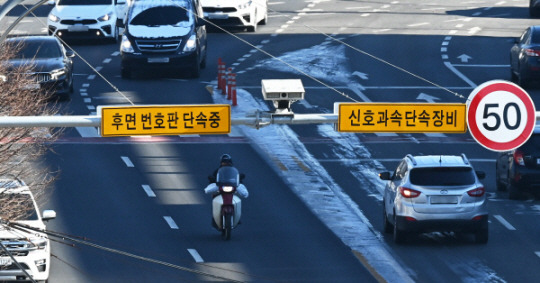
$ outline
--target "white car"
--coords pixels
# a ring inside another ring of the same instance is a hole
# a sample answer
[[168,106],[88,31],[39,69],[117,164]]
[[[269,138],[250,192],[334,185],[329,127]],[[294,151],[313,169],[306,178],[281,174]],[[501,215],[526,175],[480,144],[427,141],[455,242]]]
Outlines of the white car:
[[[9,281],[30,280],[27,275],[31,276],[34,281],[41,282],[47,282],[50,270],[50,257],[51,253],[49,240],[46,234],[15,226],[0,224],[0,241],[12,255],[13,259],[2,249],[0,249],[0,281],[9,280]],[[38,210],[36,202],[29,188],[23,181],[15,179],[0,179],[0,197],[3,207],[0,211],[0,218],[4,219],[7,218],[12,222],[44,231],[46,227],[43,221],[53,219],[57,216],[54,210],[45,210],[41,215]],[[14,207],[9,203],[17,203],[17,208],[26,208],[24,209],[4,209],[7,207]],[[26,273],[21,270],[19,266],[23,267]]]
[[205,19],[219,26],[226,27],[247,27],[249,31],[255,32],[259,23],[266,24],[268,20],[268,5],[267,0],[200,0],[203,7],[204,15]]
[[55,5],[49,14],[47,22],[49,35],[56,35],[62,38],[83,38],[87,39],[100,38],[111,39],[118,42],[120,34],[120,27],[127,8],[127,4],[126,0],[57,0],[51,3]]

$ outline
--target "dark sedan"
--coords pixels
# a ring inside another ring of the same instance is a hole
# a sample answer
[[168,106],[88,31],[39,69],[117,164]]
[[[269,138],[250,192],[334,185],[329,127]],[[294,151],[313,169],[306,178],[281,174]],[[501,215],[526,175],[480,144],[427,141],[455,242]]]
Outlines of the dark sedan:
[[528,192],[536,195],[540,195],[540,127],[536,127],[533,133],[526,143],[514,150],[506,152],[499,153],[496,163],[496,183],[498,191],[508,191],[509,199],[519,199],[523,192]]
[[525,87],[532,81],[540,79],[540,26],[531,26],[525,30],[519,39],[516,39],[514,46],[510,49],[510,54],[511,76],[513,81],[517,82],[520,86]]
[[[14,48],[15,54],[7,63],[15,71],[18,67],[29,66],[32,70],[30,74],[34,83],[28,85],[27,88],[38,89],[42,89],[51,95],[63,100],[69,99],[70,95],[73,91],[73,63],[72,58],[75,54],[71,51],[67,51],[58,39],[53,36],[23,36],[19,37],[8,38],[5,43]],[[9,81],[9,74],[6,76]]]

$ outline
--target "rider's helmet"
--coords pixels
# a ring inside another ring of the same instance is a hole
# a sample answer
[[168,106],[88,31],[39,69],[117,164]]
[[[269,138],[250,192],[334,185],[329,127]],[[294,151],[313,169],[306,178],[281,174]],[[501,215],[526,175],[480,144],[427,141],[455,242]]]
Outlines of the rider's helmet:
[[232,161],[232,157],[228,154],[223,154],[221,157],[220,161],[222,166],[225,165],[232,166],[233,162]]

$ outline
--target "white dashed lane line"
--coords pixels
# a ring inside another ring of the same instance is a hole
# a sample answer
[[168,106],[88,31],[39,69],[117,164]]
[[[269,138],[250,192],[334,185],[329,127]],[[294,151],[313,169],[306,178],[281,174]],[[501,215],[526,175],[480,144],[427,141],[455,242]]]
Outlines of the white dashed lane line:
[[188,251],[194,259],[196,263],[203,263],[204,261],[197,251],[194,249],[188,249]]
[[495,220],[496,219],[504,226],[509,230],[514,231],[517,229],[513,226],[500,215],[494,215]]
[[143,190],[145,191],[149,198],[150,197],[156,197],[155,193],[154,192],[149,185],[142,185]]
[[127,167],[134,167],[134,165],[128,157],[124,156],[122,156],[121,159],[123,160]]
[[172,218],[173,217],[167,216],[162,217],[164,218],[168,225],[169,225],[171,229],[179,229],[179,228],[175,222]]

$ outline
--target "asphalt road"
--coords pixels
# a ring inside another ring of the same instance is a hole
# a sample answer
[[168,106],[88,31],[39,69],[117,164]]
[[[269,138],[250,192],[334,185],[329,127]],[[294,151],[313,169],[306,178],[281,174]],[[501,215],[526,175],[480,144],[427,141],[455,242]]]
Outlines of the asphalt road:
[[[534,282],[540,275],[537,266],[540,247],[537,242],[538,200],[509,201],[506,194],[496,192],[494,179],[495,153],[482,148],[467,134],[337,134],[331,125],[301,125],[275,131],[235,128],[229,136],[110,139],[98,138],[94,129],[69,129],[45,161],[62,172],[46,207],[57,210],[58,218],[49,224],[49,229],[78,237],[103,246],[161,262],[155,263],[83,245],[67,246],[62,241],[53,243],[54,259],[51,272],[52,282],[87,282],[210,281],[217,280],[191,271],[195,270],[240,281],[344,282],[392,281],[439,282]],[[233,112],[243,114],[257,107],[269,107],[260,94],[260,79],[301,78],[306,90],[306,100],[292,105],[296,113],[331,113],[335,102],[441,102],[464,103],[468,95],[478,84],[495,79],[510,79],[508,58],[513,39],[536,20],[528,18],[527,3],[512,1],[461,3],[442,1],[388,1],[378,2],[356,1],[270,2],[269,22],[255,33],[237,32],[231,34],[213,31],[209,35],[208,65],[198,81],[179,74],[154,74],[142,71],[134,80],[120,79],[118,48],[115,44],[79,42],[69,44],[86,62],[76,58],[76,90],[71,101],[62,103],[65,113],[86,115],[94,112],[98,105],[127,104],[181,104],[221,102],[224,98],[208,92],[207,86],[215,85],[218,58],[222,59],[237,72],[240,104]],[[470,238],[452,234],[434,233],[421,235],[406,245],[395,245],[389,236],[382,233],[381,181],[377,179],[376,172],[392,169],[407,154],[466,154],[477,170],[486,171],[484,183],[489,194],[490,238],[488,245],[476,245]],[[251,195],[245,202],[243,224],[234,232],[231,242],[223,242],[210,225],[210,201],[201,191],[222,152],[231,153],[246,178]],[[21,23],[17,30],[41,33],[43,27],[34,18]],[[538,105],[538,89],[534,86],[527,90]],[[387,254],[392,258],[390,266],[379,263]],[[43,21],[46,14],[45,6],[38,14]],[[380,248],[386,253],[372,254],[368,252]],[[157,195],[151,198],[145,189],[149,188]]]

